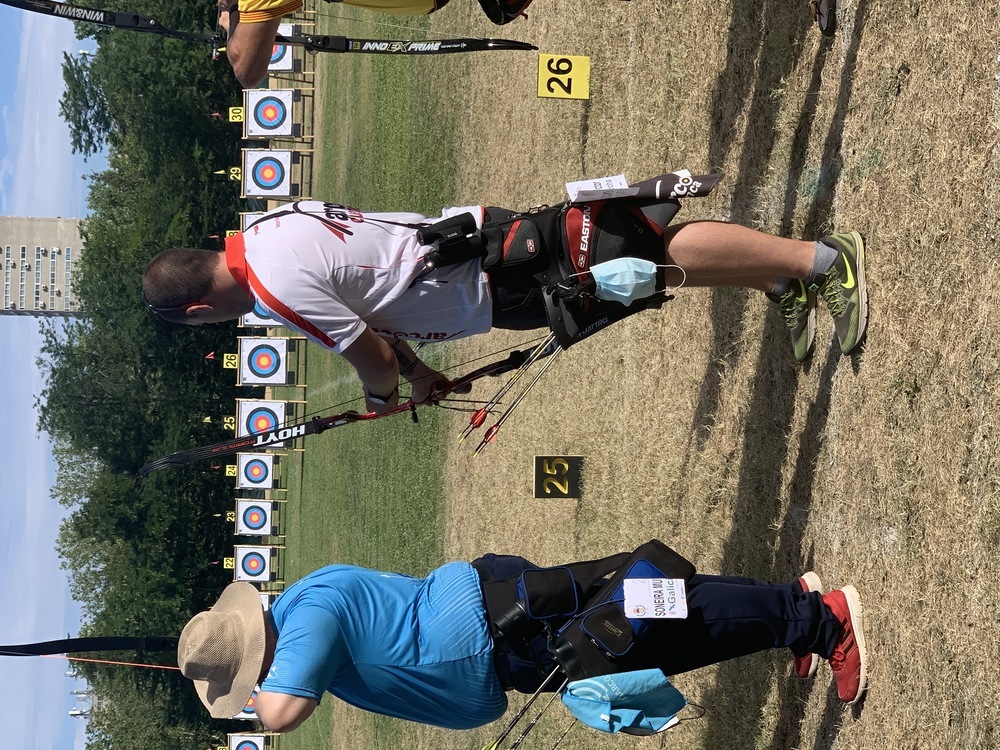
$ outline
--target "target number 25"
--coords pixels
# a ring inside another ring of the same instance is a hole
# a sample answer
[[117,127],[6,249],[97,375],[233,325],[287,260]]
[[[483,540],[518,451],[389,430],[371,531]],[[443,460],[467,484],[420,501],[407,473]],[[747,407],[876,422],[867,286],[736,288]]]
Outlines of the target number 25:
[[538,81],[537,96],[547,98],[578,99],[589,99],[590,62],[587,56],[575,56],[540,54],[538,66]]

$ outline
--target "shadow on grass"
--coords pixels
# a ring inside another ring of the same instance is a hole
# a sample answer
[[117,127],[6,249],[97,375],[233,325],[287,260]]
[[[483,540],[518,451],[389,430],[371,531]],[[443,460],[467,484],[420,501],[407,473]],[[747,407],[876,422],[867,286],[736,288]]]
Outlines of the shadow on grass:
[[[746,427],[736,496],[733,502],[733,531],[723,548],[719,571],[727,574],[750,575],[769,580],[789,580],[812,567],[812,553],[803,554],[803,537],[810,514],[815,467],[821,453],[830,407],[833,379],[842,355],[835,343],[827,350],[817,394],[807,413],[789,489],[789,507],[782,520],[780,473],[790,450],[785,437],[790,431],[798,373],[790,363],[787,333],[773,309],[769,316],[746,417]],[[713,94],[712,165],[716,169],[727,159],[742,106],[741,93],[753,90],[731,208],[731,219],[745,224],[754,221],[753,203],[764,181],[777,137],[778,97],[771,96],[798,61],[797,36],[808,27],[808,18],[787,19],[787,3],[780,9],[770,2],[753,17],[750,2],[736,3],[729,44],[729,60]],[[703,745],[714,750],[763,746],[775,749],[801,746],[805,699],[814,686],[775,676],[781,655],[761,656],[719,664],[715,682],[702,701],[710,710]],[[835,111],[825,140],[814,194],[807,212],[805,232],[819,235],[831,227],[836,184],[842,170],[841,146],[844,121],[853,91],[852,81],[869,0],[860,0],[838,91]],[[702,442],[716,411],[724,368],[739,356],[739,348],[728,342],[741,340],[742,324],[733,320],[748,299],[745,293],[735,299],[729,291],[716,291],[711,309],[716,332],[713,348],[718,364],[703,386],[693,427]],[[831,44],[822,43],[813,62],[808,90],[795,130],[780,231],[790,233],[805,166],[806,145],[813,130],[822,72]],[[844,717],[843,708],[832,691],[812,747],[832,748]],[[776,731],[767,741],[761,735],[761,718],[770,702],[777,706]],[[790,21],[783,36],[775,24]],[[777,701],[768,698],[777,682]],[[759,72],[750,63],[759,61]]]
[[809,235],[820,235],[832,230],[835,190],[844,165],[841,150],[845,122],[853,93],[853,82],[861,40],[868,13],[869,0],[859,0],[855,15],[852,37],[845,56],[836,103],[822,151],[815,195],[806,216],[803,231]]
[[[763,4],[749,0],[736,0],[730,26],[727,62],[713,89],[709,150],[709,164],[712,171],[719,171],[727,160],[745,109],[747,122],[729,213],[730,220],[751,226],[756,219],[752,204],[766,176],[771,155],[778,137],[777,119],[782,99],[773,93],[781,90],[798,59],[803,37],[812,22],[798,5],[775,1]],[[703,447],[718,408],[724,372],[736,364],[740,356],[748,294],[745,290],[722,289],[713,291],[710,314],[714,329],[709,368],[694,411],[693,428],[698,449]],[[788,359],[785,351],[781,360]],[[743,106],[749,96],[750,104]]]

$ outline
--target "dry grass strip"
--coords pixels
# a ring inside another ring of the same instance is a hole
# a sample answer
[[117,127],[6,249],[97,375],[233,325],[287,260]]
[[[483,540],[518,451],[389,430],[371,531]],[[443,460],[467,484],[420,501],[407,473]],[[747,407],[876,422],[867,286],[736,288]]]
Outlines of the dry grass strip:
[[[528,38],[547,52],[590,55],[593,69],[589,103],[535,99],[536,58],[532,55],[482,56],[453,63],[447,85],[458,123],[458,201],[518,207],[560,200],[565,180],[623,172],[635,180],[680,167],[728,173],[716,196],[686,206],[681,218],[731,219],[773,232],[814,238],[834,227],[861,230],[870,245],[871,323],[864,354],[841,357],[822,309],[815,355],[808,367],[795,367],[781,320],[759,294],[684,290],[660,313],[646,313],[566,352],[491,448],[473,461],[469,444],[451,448],[445,552],[466,559],[488,550],[518,552],[543,563],[607,553],[659,535],[707,570],[785,580],[813,567],[832,585],[855,582],[865,599],[871,657],[869,698],[859,711],[842,710],[823,670],[812,685],[790,678],[791,656],[775,652],[677,678],[679,686],[710,713],[655,740],[619,740],[616,745],[829,750],[833,748],[992,748],[1000,746],[994,665],[1000,655],[996,589],[1000,514],[998,487],[998,275],[997,25],[995,3],[841,0],[837,39],[822,41],[803,3],[784,0],[538,0],[527,22],[496,30],[469,0],[456,0],[432,19],[435,30]],[[534,454],[586,455],[585,497],[577,502],[531,499],[531,465]],[[479,748],[494,730],[460,734],[413,727],[412,745],[430,748]],[[558,709],[544,722],[529,747],[550,746],[567,721]],[[576,729],[561,748],[609,748],[616,741]],[[463,357],[519,340],[498,335],[467,343]]]

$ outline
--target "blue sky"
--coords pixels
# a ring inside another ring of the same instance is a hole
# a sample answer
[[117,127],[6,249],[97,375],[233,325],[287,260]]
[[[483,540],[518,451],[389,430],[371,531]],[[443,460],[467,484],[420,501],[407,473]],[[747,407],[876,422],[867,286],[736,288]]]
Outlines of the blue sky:
[[[28,318],[0,317],[0,379],[5,389],[0,404],[0,422],[8,428],[0,433],[0,452],[7,468],[0,476],[0,504],[5,520],[0,526],[0,565],[17,590],[8,592],[9,605],[0,620],[0,644],[53,639],[78,632],[80,609],[70,598],[66,576],[52,547],[63,510],[47,495],[54,478],[48,435],[37,432],[34,400],[44,386],[34,363],[41,341],[38,323]],[[75,39],[71,22],[0,7],[0,144],[0,215],[84,217],[87,185],[82,176],[106,167],[102,158],[86,163],[71,153],[68,132],[58,113],[62,85],[61,64],[63,51],[74,53],[92,46]],[[0,723],[4,728],[4,747],[66,749],[83,747],[84,722],[66,715],[75,704],[70,691],[86,687],[83,683],[65,675],[69,663],[59,659],[0,658]]]

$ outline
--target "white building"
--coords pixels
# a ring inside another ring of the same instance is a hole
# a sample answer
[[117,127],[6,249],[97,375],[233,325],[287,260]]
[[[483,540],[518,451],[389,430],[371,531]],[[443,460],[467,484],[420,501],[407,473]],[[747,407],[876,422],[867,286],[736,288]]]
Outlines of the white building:
[[0,314],[56,315],[74,312],[79,308],[73,292],[74,265],[79,262],[82,245],[79,228],[80,219],[15,217],[0,217],[0,261],[3,273],[3,296]]

